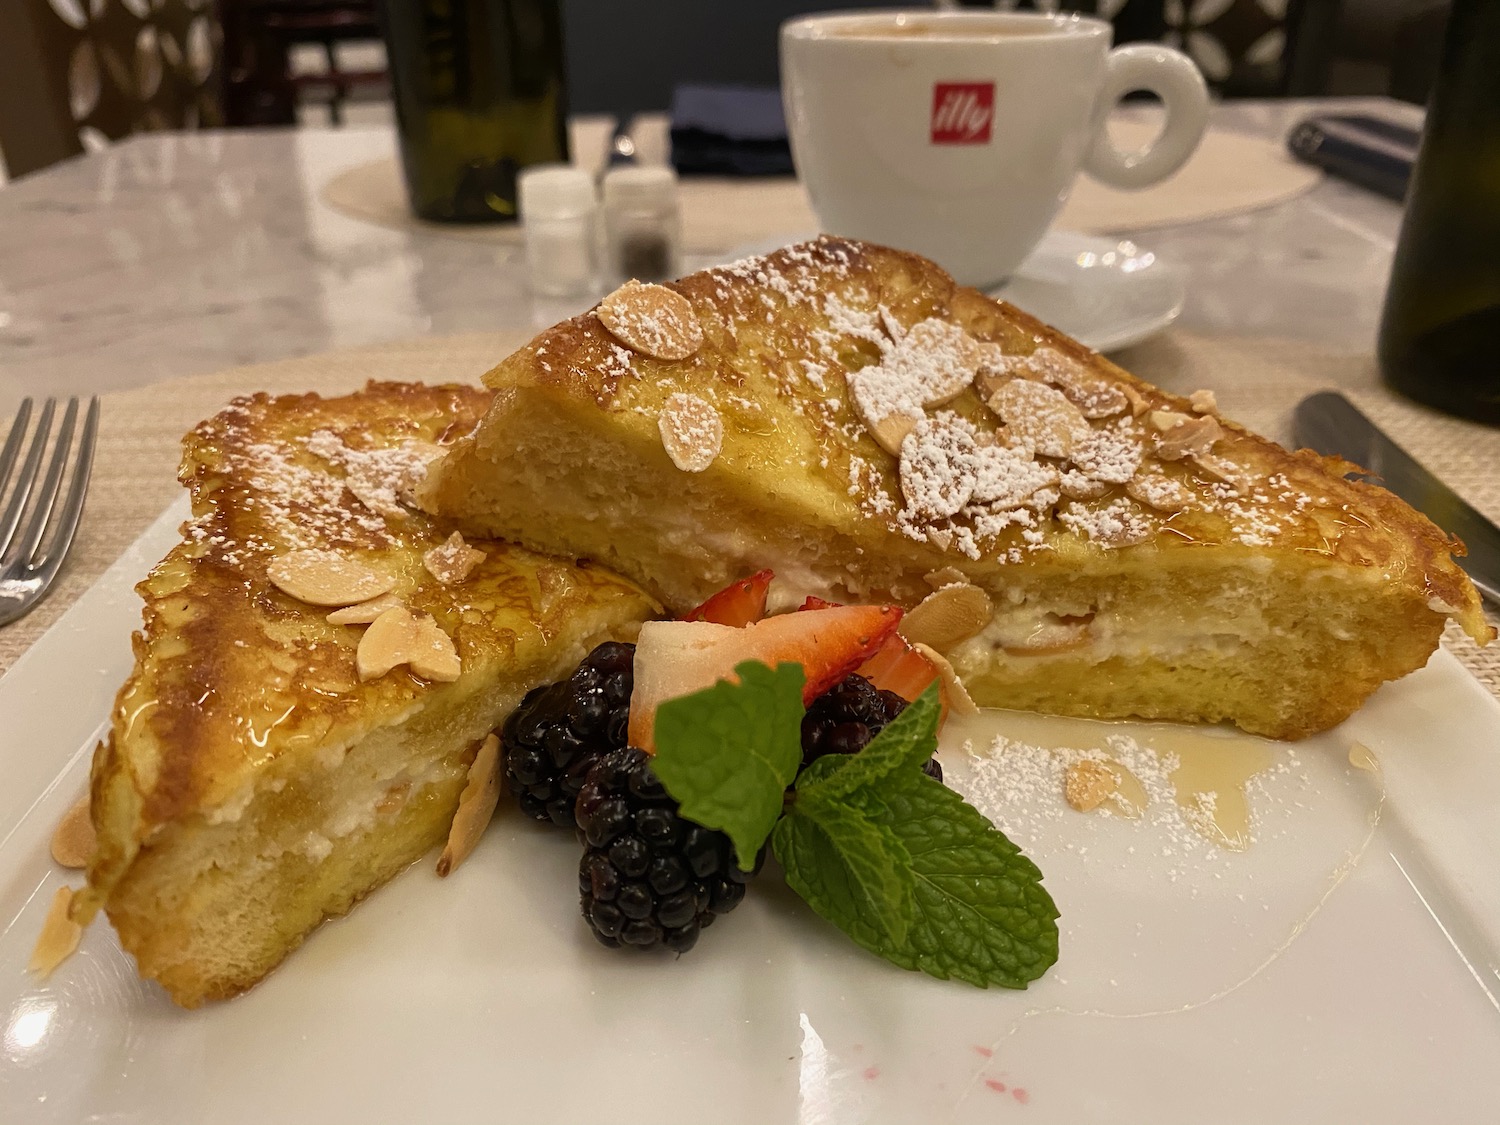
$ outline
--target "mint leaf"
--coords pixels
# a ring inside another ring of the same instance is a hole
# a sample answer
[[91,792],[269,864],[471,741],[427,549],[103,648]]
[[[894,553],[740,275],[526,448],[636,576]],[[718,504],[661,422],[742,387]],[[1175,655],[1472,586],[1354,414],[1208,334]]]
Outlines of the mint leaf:
[[782,810],[785,790],[795,777],[801,760],[802,691],[805,679],[801,664],[781,663],[773,670],[760,662],[746,662],[735,667],[738,683],[722,681],[710,688],[660,704],[656,714],[654,770],[687,819],[730,836],[740,868],[749,871]]
[[920,970],[941,979],[958,978],[980,987],[996,985],[1018,989],[1042,975],[1058,958],[1057,908],[1041,882],[1041,872],[1001,832],[957,794],[918,770],[892,775],[880,786],[855,792],[850,799],[873,823],[889,828],[910,857],[914,886],[912,921],[905,943],[876,946],[850,937],[902,967]]
[[[904,968],[980,986],[1024,987],[1054,963],[1058,952],[1057,908],[1041,883],[1041,872],[999,831],[957,794],[925,775],[919,767],[934,750],[939,709],[936,691],[931,688],[856,756],[829,755],[810,764],[798,780],[795,802],[774,833],[773,845],[791,886],[816,912],[846,932],[856,943]],[[905,925],[891,921],[902,900],[910,902]],[[892,878],[891,867],[901,868],[900,884]],[[910,877],[911,899],[905,899],[906,877]]]
[[890,828],[877,824],[851,804],[798,799],[773,832],[773,847],[790,886],[820,914],[864,945],[901,945],[906,941],[912,912],[914,883],[909,856]]
[[936,751],[936,732],[940,711],[938,684],[934,682],[917,700],[911,703],[858,754],[850,756],[827,755],[813,764],[818,765],[833,758],[836,764],[814,774],[810,768],[797,780],[798,799],[816,797],[825,800],[835,800],[846,797],[858,789],[876,784],[892,772],[920,766]]

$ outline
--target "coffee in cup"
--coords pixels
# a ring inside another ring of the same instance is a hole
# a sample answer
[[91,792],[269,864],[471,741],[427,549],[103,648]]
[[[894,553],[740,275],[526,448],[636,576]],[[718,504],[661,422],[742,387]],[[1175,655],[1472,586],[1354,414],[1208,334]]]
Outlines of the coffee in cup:
[[[794,160],[824,231],[915,251],[936,260],[962,283],[990,287],[1005,281],[1045,233],[1081,171],[1114,188],[1144,188],[1173,174],[1195,150],[1207,122],[1208,98],[1202,75],[1186,56],[1162,45],[1137,44],[1110,50],[1112,29],[1105,21],[1077,16],[932,11],[847,13],[796,18],[781,28],[782,84]],[[1148,89],[1166,104],[1162,134],[1140,151],[1124,152],[1111,140],[1104,121],[1123,95]]]

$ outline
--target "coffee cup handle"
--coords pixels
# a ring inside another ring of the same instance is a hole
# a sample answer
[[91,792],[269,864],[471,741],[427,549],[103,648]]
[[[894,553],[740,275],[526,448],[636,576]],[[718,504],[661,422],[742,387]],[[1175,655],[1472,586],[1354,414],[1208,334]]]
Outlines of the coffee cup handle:
[[[1163,180],[1182,166],[1197,148],[1207,124],[1209,103],[1206,85],[1196,65],[1183,53],[1158,44],[1132,44],[1112,50],[1106,60],[1106,72],[1096,108],[1096,132],[1083,167],[1090,176],[1110,186],[1125,189],[1141,189]],[[1120,99],[1136,89],[1155,93],[1165,105],[1166,119],[1162,133],[1143,149],[1123,151],[1111,138],[1105,121]]]

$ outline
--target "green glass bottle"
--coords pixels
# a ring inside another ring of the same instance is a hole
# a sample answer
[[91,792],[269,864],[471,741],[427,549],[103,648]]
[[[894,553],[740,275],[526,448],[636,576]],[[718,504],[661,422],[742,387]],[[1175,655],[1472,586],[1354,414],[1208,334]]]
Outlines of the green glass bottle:
[[568,161],[568,149],[560,0],[382,0],[381,9],[406,183],[413,212],[425,219],[458,222],[507,221],[517,218],[516,174],[527,165]]
[[1440,74],[1429,106],[1421,149],[1410,187],[1380,331],[1379,358],[1386,383],[1404,395],[1447,412],[1493,424],[1500,423],[1500,0],[1454,0],[1445,36]]

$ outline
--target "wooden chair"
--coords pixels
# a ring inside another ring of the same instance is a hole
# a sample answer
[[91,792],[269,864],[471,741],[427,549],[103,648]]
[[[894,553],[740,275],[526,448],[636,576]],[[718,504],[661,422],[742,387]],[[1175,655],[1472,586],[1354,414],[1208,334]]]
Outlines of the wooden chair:
[[10,0],[0,5],[0,75],[5,75],[4,96],[0,96],[0,149],[9,175],[14,178],[134,132],[222,124],[218,93],[218,30],[207,0]]

